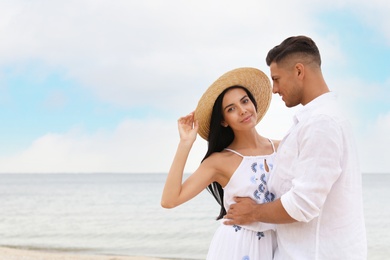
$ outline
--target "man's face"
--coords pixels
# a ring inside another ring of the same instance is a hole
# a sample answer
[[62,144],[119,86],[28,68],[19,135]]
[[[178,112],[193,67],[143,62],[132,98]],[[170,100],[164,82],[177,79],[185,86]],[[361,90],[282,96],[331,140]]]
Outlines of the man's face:
[[298,80],[297,73],[294,66],[289,66],[287,65],[279,67],[277,63],[273,62],[270,67],[271,78],[273,82],[273,93],[281,96],[287,107],[293,107],[301,103],[302,97],[302,88],[301,88]]

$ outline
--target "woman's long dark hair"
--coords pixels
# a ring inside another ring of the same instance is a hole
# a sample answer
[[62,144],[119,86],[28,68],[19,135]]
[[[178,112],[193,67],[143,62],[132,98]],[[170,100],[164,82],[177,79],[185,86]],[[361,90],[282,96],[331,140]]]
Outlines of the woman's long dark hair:
[[[215,102],[213,108],[210,123],[210,129],[208,137],[208,149],[202,161],[202,162],[207,158],[214,152],[220,152],[231,144],[235,136],[233,131],[230,126],[225,127],[221,125],[222,121],[224,120],[223,116],[222,105],[223,99],[226,92],[232,89],[236,88],[240,88],[244,90],[254,105],[257,111],[257,103],[252,94],[244,87],[237,85],[235,85],[225,89],[218,97]],[[218,182],[213,182],[206,188],[214,197],[221,207],[219,215],[216,219],[218,220],[222,218],[226,215],[226,211],[224,207],[223,199],[224,193],[222,186]]]

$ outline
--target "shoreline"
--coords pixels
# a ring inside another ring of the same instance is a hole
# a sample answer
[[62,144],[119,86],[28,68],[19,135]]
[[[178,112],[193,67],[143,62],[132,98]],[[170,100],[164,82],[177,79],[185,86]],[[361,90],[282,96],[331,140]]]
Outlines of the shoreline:
[[173,260],[175,259],[162,258],[142,256],[132,256],[110,255],[102,255],[84,254],[80,254],[69,252],[69,253],[45,251],[41,250],[35,250],[23,249],[0,246],[0,255],[1,259],[14,260]]

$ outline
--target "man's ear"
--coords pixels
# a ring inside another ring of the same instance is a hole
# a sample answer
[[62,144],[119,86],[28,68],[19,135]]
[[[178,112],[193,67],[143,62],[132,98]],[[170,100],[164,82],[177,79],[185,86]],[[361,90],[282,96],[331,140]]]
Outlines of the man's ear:
[[297,74],[296,74],[299,78],[303,78],[304,76],[305,68],[303,64],[302,63],[298,63],[295,65],[295,69]]

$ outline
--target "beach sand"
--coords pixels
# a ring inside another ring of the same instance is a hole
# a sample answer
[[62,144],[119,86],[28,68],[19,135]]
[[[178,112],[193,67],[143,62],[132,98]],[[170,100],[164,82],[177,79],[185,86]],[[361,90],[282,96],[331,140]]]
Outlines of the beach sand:
[[[121,256],[99,255],[90,255],[78,254],[66,253],[48,252],[31,250],[17,249],[4,247],[0,247],[0,259],[3,260],[163,260],[162,258],[147,257],[139,256]],[[170,259],[163,259],[166,260]]]

